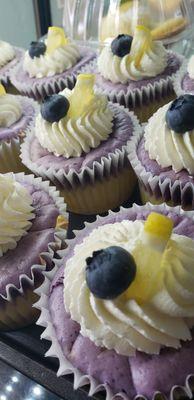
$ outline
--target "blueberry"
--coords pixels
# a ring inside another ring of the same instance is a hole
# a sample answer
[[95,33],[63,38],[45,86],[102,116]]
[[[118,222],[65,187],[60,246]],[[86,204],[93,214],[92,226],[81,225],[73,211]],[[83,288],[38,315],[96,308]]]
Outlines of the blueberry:
[[172,102],[166,114],[166,120],[168,127],[177,133],[184,133],[187,131],[191,131],[194,127],[194,95],[186,94],[179,97]]
[[57,122],[64,117],[65,117],[68,111],[69,107],[69,103],[68,99],[64,96],[59,94],[55,94],[50,96],[45,99],[41,106],[41,114],[43,118],[44,119],[49,122]]
[[119,57],[124,57],[125,55],[130,53],[131,46],[133,38],[132,36],[125,34],[120,34],[112,41],[111,45],[111,49],[113,54],[118,56]]
[[136,272],[136,265],[134,260],[131,254],[124,249],[118,246],[112,246],[101,250],[95,251],[92,256],[86,259],[87,266],[86,269],[86,281],[88,286],[90,290],[94,295],[96,297],[103,299],[113,299],[115,298],[125,291],[135,278]]
[[46,46],[44,42],[38,41],[37,42],[33,41],[34,42],[31,42],[29,50],[29,54],[32,59],[35,57],[39,57],[44,54],[46,50]]

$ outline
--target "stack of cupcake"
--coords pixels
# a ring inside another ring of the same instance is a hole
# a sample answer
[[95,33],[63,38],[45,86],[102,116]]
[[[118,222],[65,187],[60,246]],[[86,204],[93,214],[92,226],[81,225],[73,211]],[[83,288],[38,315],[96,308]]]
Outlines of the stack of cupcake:
[[[77,46],[68,39],[61,28],[51,27],[45,40],[31,43],[30,48],[10,73],[11,82],[23,96],[12,96],[0,86],[0,115],[1,137],[0,156],[2,172],[10,172],[0,176],[0,211],[0,262],[1,266],[0,293],[0,329],[14,328],[28,323],[36,317],[31,306],[35,297],[40,296],[35,308],[41,311],[38,323],[46,329],[42,336],[51,341],[51,349],[47,354],[59,358],[59,375],[73,373],[75,389],[89,383],[89,396],[104,389],[106,400],[120,399],[131,400],[139,396],[150,400],[159,396],[170,398],[192,396],[194,377],[194,265],[194,110],[194,95],[185,92],[176,99],[173,84],[181,70],[182,57],[166,50],[160,42],[156,42],[147,28],[138,25],[133,36],[120,35],[107,41],[98,58],[92,50]],[[64,199],[69,210],[81,215],[107,213],[105,217],[97,217],[95,222],[78,231],[74,239],[66,241],[67,216]],[[131,200],[138,183],[144,205],[110,211]],[[23,175],[24,167],[38,176]],[[136,112],[147,125],[140,126]],[[25,96],[41,101],[40,105]],[[20,165],[19,171],[13,163]],[[21,151],[19,164],[19,145]]]

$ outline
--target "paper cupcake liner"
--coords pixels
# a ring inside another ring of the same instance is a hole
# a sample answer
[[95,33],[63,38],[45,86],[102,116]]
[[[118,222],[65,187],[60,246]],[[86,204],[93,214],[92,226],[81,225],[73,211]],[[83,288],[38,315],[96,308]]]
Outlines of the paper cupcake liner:
[[[31,143],[32,137],[33,139],[34,132],[30,129],[21,147],[21,158],[23,163],[32,171],[37,175],[45,179],[49,179],[53,184],[59,187],[64,190],[75,189],[79,186],[84,186],[88,184],[93,184],[97,181],[95,180],[102,181],[105,175],[107,179],[113,175],[113,170],[115,175],[117,171],[122,170],[126,166],[126,162],[129,144],[130,145],[131,137],[127,142],[121,149],[117,149],[113,152],[108,153],[106,157],[104,155],[100,161],[95,161],[91,167],[82,168],[80,172],[76,172],[76,171],[72,169],[67,173],[65,173],[64,169],[58,169],[54,170],[53,167],[46,168],[38,165],[30,160],[29,159],[29,155]],[[118,105],[112,105],[112,107],[116,107],[125,112],[129,115],[132,121],[134,135],[139,135],[141,131],[141,127],[136,116],[135,117],[134,113],[129,111],[122,106]]]
[[[11,283],[6,285],[6,295],[0,294],[0,329],[12,329],[32,322],[31,318],[33,317],[32,306],[34,299],[33,290],[43,282],[44,278],[44,272],[53,268],[53,260],[56,251],[65,246],[66,230],[57,228],[56,229],[53,242],[48,243],[48,250],[40,254],[40,264],[35,264],[31,266],[30,275],[22,274],[19,277],[19,285],[17,286]],[[59,210],[60,215],[62,215],[68,220],[66,209],[63,199],[59,196],[59,192],[54,187],[50,186],[49,181],[44,181],[40,178],[36,178],[32,175],[26,175],[20,172],[17,176],[20,182],[27,181],[31,184],[35,184],[39,188],[47,192],[52,199]]]
[[[49,305],[50,285],[58,269],[61,265],[63,258],[69,250],[69,248],[73,247],[75,238],[66,242],[69,245],[66,250],[59,251],[58,253],[60,257],[56,262],[54,269],[49,272],[44,272],[45,279],[42,285],[34,291],[40,296],[38,302],[33,306],[40,310],[40,316],[36,323],[45,329],[40,337],[51,342],[51,346],[44,356],[57,358],[59,362],[59,366],[57,374],[58,377],[64,375],[73,374],[73,387],[75,390],[81,388],[82,386],[89,385],[88,396],[92,396],[101,391],[105,391],[105,400],[112,400],[116,399],[131,400],[125,393],[118,393],[114,394],[108,384],[101,384],[91,376],[83,373],[73,366],[71,362],[67,360],[56,337],[55,328],[52,321],[52,317],[49,310]],[[187,376],[184,386],[173,385],[169,397],[170,400],[180,400],[180,394],[192,398],[192,394],[194,387],[194,374]],[[194,213],[183,211],[180,206],[174,207],[174,212],[181,215],[188,215],[194,219]],[[157,390],[153,395],[152,400],[157,400],[162,399],[166,400],[166,396]],[[157,211],[170,211],[171,208],[164,203],[161,205],[157,206]],[[156,210],[156,206],[152,205],[151,203],[147,203],[143,208],[149,211],[153,211]],[[148,400],[144,395],[139,394],[134,397],[134,400],[141,399]],[[143,207],[135,204],[134,204],[131,210],[136,212]],[[96,222],[103,221],[104,217],[97,216]],[[121,207],[120,210],[127,215],[128,210]],[[89,227],[92,223],[85,223],[85,227]],[[110,210],[109,214],[117,214]],[[75,234],[81,232],[79,231],[74,231]]]
[[2,84],[6,87],[10,84],[10,76],[11,72],[16,66],[20,60],[24,51],[23,49],[15,47],[16,55],[14,58],[1,68],[0,69],[0,80]]
[[182,87],[182,80],[184,76],[187,72],[187,68],[188,60],[185,60],[182,65],[179,71],[177,71],[177,72],[173,78],[173,87],[176,94],[178,96],[185,94],[186,92]]
[[[24,130],[16,137],[11,138],[6,140],[1,140],[0,143],[0,173],[15,172],[23,172],[28,171],[26,167],[22,164],[20,157],[20,149],[21,143],[22,143],[27,131],[33,127],[36,114],[38,113],[39,107],[38,105],[34,100],[27,98],[28,104],[32,106],[34,109],[34,115],[26,126]],[[22,101],[24,101],[25,97],[17,95],[17,98]]]
[[[128,154],[131,165],[137,176],[141,186],[147,192],[150,197],[154,196],[156,200],[159,200],[159,202],[170,202],[173,206],[180,205],[184,208],[190,209],[194,209],[194,185],[191,181],[184,184],[178,179],[173,182],[168,178],[161,177],[158,175],[153,175],[151,172],[147,171],[138,158],[137,153],[137,148],[142,138],[144,133],[140,132],[132,137],[130,145],[128,149]],[[188,197],[189,199],[189,205],[188,202]]]
[[[62,73],[55,76],[40,78],[30,84],[30,82],[26,83],[25,80],[23,82],[17,79],[17,73],[21,66],[17,65],[12,71],[10,79],[12,84],[16,87],[19,92],[23,94],[33,98],[36,100],[43,100],[47,96],[57,93],[67,87],[67,88],[71,89],[75,86],[77,76],[80,72],[83,66],[74,71],[71,72],[70,75],[67,75],[67,71],[64,71],[64,77]],[[95,57],[95,52],[92,58],[91,54],[91,59]],[[85,65],[87,65],[87,60]]]
[[[130,90],[130,89],[126,92],[123,90],[117,91],[116,89],[108,90],[101,88],[103,87],[96,86],[96,91],[102,94],[107,95],[110,101],[114,103],[118,103],[130,109],[134,109],[137,107],[142,107],[145,105],[149,105],[150,102],[157,102],[167,96],[171,93],[173,93],[173,79],[176,74],[172,74],[164,78],[159,79],[153,83],[150,82],[147,86],[142,87],[141,89],[137,88],[138,89]],[[97,64],[95,59],[87,66],[82,68],[82,72],[88,72],[95,73],[97,70]],[[180,55],[177,55],[182,64],[184,58]]]

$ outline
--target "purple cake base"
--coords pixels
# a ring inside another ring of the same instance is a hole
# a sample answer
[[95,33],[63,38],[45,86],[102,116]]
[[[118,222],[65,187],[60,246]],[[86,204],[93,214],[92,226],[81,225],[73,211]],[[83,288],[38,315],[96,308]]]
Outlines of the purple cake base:
[[0,127],[0,142],[5,140],[7,141],[13,138],[18,138],[16,137],[24,136],[24,132],[33,120],[36,111],[31,99],[19,96],[20,102],[22,106],[22,115],[20,119],[8,128]]
[[67,87],[71,89],[74,87],[76,81],[76,77],[82,67],[83,67],[93,59],[96,57],[96,54],[91,50],[87,48],[80,48],[81,56],[80,60],[76,64],[76,65],[60,74],[55,75],[50,77],[36,78],[30,78],[29,74],[23,70],[22,64],[22,60],[17,68],[13,72],[10,78],[12,83],[20,92],[38,100],[42,99],[45,97],[54,93],[57,93]]
[[110,153],[114,153],[117,149],[121,149],[126,144],[133,132],[133,124],[129,114],[120,108],[116,106],[111,106],[114,112],[114,120],[113,129],[107,140],[100,143],[100,144],[97,148],[91,149],[89,153],[85,153],[78,157],[72,157],[68,159],[62,156],[57,157],[53,153],[49,153],[46,149],[42,148],[35,136],[32,139],[30,149],[29,159],[38,165],[47,169],[51,167],[55,170],[63,169],[67,175],[71,169],[78,173],[83,169],[87,167],[92,168],[95,161],[100,162],[102,157],[106,157]]
[[141,79],[143,80],[135,81],[129,80],[126,84],[118,83],[114,83],[104,78],[98,73],[96,73],[96,86],[108,95],[109,99],[114,102],[118,102],[123,105],[129,108],[138,107],[144,105],[148,105],[152,102],[159,101],[165,97],[173,93],[172,76],[178,71],[182,63],[180,56],[179,57],[174,53],[169,53],[168,60],[168,64],[164,71],[160,74],[155,77]]
[[[86,226],[86,228],[78,233],[76,238],[69,243],[69,249],[67,254],[63,261],[63,265],[58,271],[54,278],[50,288],[49,307],[53,325],[55,329],[56,336],[65,357],[71,362],[74,367],[79,369],[83,374],[87,374],[94,377],[100,383],[105,383],[109,384],[114,394],[120,392],[126,394],[131,400],[136,394],[144,395],[151,399],[155,391],[160,391],[169,397],[171,389],[174,385],[184,385],[186,377],[190,374],[194,373],[194,340],[182,343],[181,350],[167,349],[163,349],[159,355],[147,355],[138,351],[136,357],[128,357],[119,355],[113,350],[98,347],[87,338],[83,337],[80,333],[80,328],[79,324],[72,320],[69,314],[66,313],[63,300],[63,288],[64,266],[66,262],[73,254],[75,244],[79,244],[92,230],[101,225],[118,222],[127,219],[132,220],[141,219],[145,220],[149,212],[143,207],[137,211],[133,209],[123,209],[114,215],[110,215],[91,224]],[[194,220],[188,217],[182,216],[172,209],[163,213],[174,220],[174,233],[185,235],[194,239]],[[157,205],[153,210],[158,211]]]
[[189,77],[188,73],[186,73],[182,79],[181,84],[181,89],[185,92],[189,93],[194,94],[194,80]]
[[[0,294],[6,297],[6,285],[11,284],[15,285],[16,287],[20,287],[20,278],[22,274],[24,274],[31,278],[31,267],[36,264],[40,264],[40,253],[48,251],[48,244],[54,241],[54,236],[56,225],[56,221],[59,214],[59,210],[50,195],[45,191],[36,185],[36,183],[32,184],[30,179],[29,181],[27,176],[25,183],[21,180],[21,185],[25,186],[32,198],[32,205],[34,208],[35,217],[32,221],[32,225],[25,236],[22,237],[17,244],[16,248],[5,253],[0,259]],[[20,178],[16,175],[16,179],[20,182]]]
[[[137,150],[137,157],[140,164],[145,173],[141,173],[138,177],[143,184],[144,188],[152,195],[153,195],[157,198],[163,198],[163,201],[172,201],[174,205],[180,204],[185,208],[192,208],[193,202],[194,176],[191,175],[184,169],[177,173],[173,171],[171,167],[166,168],[162,168],[155,160],[151,160],[148,153],[145,149],[144,139],[142,138],[138,145]],[[160,186],[158,184],[154,185],[150,185],[151,181],[153,179],[154,180],[157,176]],[[163,192],[161,192],[161,187],[166,181],[166,187],[164,191],[164,184],[163,186]],[[149,178],[145,176],[147,171],[150,174]],[[172,191],[173,184],[174,186]],[[177,182],[179,183],[177,186]],[[152,179],[150,178],[151,175]],[[190,184],[190,186],[187,185]]]

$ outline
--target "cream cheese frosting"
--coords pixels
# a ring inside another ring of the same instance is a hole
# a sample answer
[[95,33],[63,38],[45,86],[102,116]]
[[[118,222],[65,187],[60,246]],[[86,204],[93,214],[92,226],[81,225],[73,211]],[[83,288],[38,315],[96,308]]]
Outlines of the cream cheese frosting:
[[15,51],[13,47],[8,43],[4,41],[0,41],[0,67],[2,67],[10,61],[15,57]]
[[145,129],[145,149],[148,151],[150,159],[155,159],[162,168],[171,167],[176,173],[183,169],[187,170],[189,174],[194,174],[194,130],[179,134],[170,129],[167,124],[165,119],[166,113],[171,103],[171,102],[164,106],[159,109],[150,119]]
[[[88,153],[91,148],[96,148],[101,142],[106,140],[112,131],[113,119],[113,113],[108,104],[107,98],[105,96],[98,94],[93,95],[90,102],[85,110],[79,118],[69,118],[68,115],[57,122],[51,123],[42,118],[40,112],[36,119],[35,129],[35,133],[42,147],[58,156],[62,155],[67,158],[74,157],[79,157],[83,152]],[[70,100],[73,93],[73,90],[66,89],[60,93]]]
[[187,71],[189,75],[190,78],[193,79],[194,79],[194,55],[192,56],[191,56],[188,62],[187,67]]
[[0,127],[4,127],[8,128],[9,127],[20,119],[22,115],[22,108],[20,102],[16,96],[9,94],[4,94],[0,96]]
[[[193,323],[194,311],[194,273],[193,269],[194,247],[194,241],[188,237],[172,234],[167,246],[163,263],[164,272],[162,282],[162,286],[147,302],[141,303],[134,299],[126,297],[125,293],[112,300],[104,300],[96,298],[89,290],[85,278],[86,258],[92,256],[93,252],[110,246],[120,246],[134,255],[143,238],[144,226],[144,221],[134,221],[124,220],[120,222],[101,226],[95,229],[80,244],[75,247],[73,256],[67,262],[65,267],[64,288],[64,302],[66,310],[70,313],[72,319],[80,323],[82,335],[88,337],[97,345],[109,349],[113,349],[120,354],[127,355],[135,355],[136,350],[151,354],[158,354],[163,346],[177,348],[181,346],[180,340],[191,340],[190,328]],[[156,269],[162,253],[158,252],[156,263]]]
[[101,52],[98,58],[98,69],[100,73],[104,78],[109,80],[115,83],[125,83],[130,80],[136,81],[143,79],[147,77],[154,77],[163,72],[167,65],[167,53],[162,43],[158,42],[152,42],[151,46],[145,51],[143,55],[139,64],[136,64],[134,58],[131,54],[135,55],[139,51],[138,46],[136,50],[136,45],[137,44],[133,45],[134,39],[132,42],[131,52],[123,57],[119,57],[113,54],[111,48],[111,44],[113,38],[110,42],[110,39]]
[[34,77],[39,78],[52,76],[61,73],[75,65],[80,56],[79,50],[77,46],[73,43],[70,42],[65,45],[57,48],[51,53],[44,52],[46,53],[37,57],[31,58],[28,51],[26,51],[24,56],[23,65],[24,70],[28,73],[31,78]]
[[13,174],[6,174],[4,175],[0,174],[0,257],[9,250],[15,248],[17,244],[21,237],[26,234],[31,225],[30,220],[34,218],[33,209],[31,205],[32,201],[31,197],[25,188],[20,183],[16,181]]

